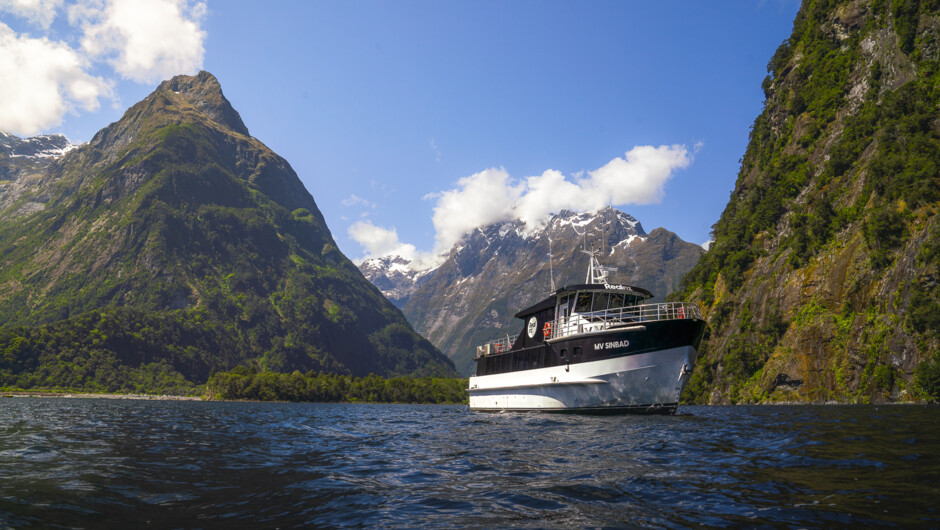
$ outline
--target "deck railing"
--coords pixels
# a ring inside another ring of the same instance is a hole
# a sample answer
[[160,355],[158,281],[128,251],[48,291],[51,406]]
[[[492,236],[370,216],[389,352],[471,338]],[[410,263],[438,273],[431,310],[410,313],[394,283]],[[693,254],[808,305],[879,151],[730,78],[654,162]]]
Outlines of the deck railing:
[[502,338],[490,341],[481,346],[477,346],[477,357],[494,354],[502,353],[511,349],[515,342],[517,337],[507,335]]
[[550,340],[577,334],[598,332],[616,328],[642,324],[648,322],[668,320],[696,319],[704,320],[697,305],[683,302],[662,303],[641,305],[593,312],[577,313],[565,318],[560,318],[550,322],[550,327],[542,329],[546,340]]

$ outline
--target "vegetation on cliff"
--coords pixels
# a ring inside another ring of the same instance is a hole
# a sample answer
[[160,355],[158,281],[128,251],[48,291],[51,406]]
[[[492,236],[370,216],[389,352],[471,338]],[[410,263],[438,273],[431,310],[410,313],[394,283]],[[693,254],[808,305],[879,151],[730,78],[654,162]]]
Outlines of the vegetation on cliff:
[[720,220],[713,226],[713,245],[683,281],[682,295],[700,302],[711,326],[698,366],[684,398],[693,402],[830,401],[888,401],[940,397],[929,381],[936,376],[940,338],[940,288],[938,267],[940,186],[940,3],[928,0],[808,0],[797,15],[792,36],[781,44],[768,65],[765,109],[755,120],[734,191]]

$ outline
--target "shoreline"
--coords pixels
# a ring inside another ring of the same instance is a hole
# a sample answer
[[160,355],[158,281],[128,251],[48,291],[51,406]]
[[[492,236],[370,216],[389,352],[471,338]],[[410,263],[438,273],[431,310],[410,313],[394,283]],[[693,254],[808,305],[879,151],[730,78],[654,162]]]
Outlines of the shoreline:
[[49,398],[89,398],[112,399],[147,400],[168,401],[204,401],[203,397],[197,396],[160,395],[138,394],[89,393],[76,392],[20,391],[1,391],[0,397],[7,398],[24,398],[28,397]]

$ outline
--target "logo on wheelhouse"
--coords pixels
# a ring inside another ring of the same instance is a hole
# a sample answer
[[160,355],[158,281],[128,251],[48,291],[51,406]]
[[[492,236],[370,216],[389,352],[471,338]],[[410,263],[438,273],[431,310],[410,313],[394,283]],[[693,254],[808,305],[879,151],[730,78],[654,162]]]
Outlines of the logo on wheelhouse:
[[614,341],[594,343],[595,351],[608,349],[623,348],[629,347],[630,343],[629,340],[623,340],[619,341]]

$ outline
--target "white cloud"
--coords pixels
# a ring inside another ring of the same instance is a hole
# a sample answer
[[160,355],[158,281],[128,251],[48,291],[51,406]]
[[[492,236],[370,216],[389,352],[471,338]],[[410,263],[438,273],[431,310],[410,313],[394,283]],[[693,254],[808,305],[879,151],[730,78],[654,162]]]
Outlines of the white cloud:
[[36,26],[48,30],[64,0],[0,0],[0,11],[4,11],[25,19]]
[[432,219],[436,230],[435,252],[446,252],[467,233],[477,227],[501,221],[520,219],[533,229],[542,225],[552,213],[567,209],[580,212],[597,210],[608,205],[649,204],[661,202],[666,183],[676,170],[686,168],[692,161],[692,156],[684,145],[666,146],[638,146],[594,171],[589,171],[569,180],[556,170],[547,170],[540,175],[514,181],[504,169],[490,169],[459,180],[455,189],[443,192],[438,196]]
[[[114,75],[142,83],[158,81],[182,73],[193,73],[202,66],[206,33],[200,27],[208,9],[203,1],[173,0],[88,0],[68,7],[68,24],[81,34],[81,46],[76,48],[62,42],[15,32],[0,21],[0,130],[26,135],[31,135],[60,124],[66,113],[76,113],[80,110],[98,111],[100,98],[113,98]],[[45,32],[49,32],[52,23],[63,8],[64,0],[0,0],[0,10],[25,19]],[[115,70],[91,73],[105,64],[110,65]]]
[[[436,232],[434,249],[430,252],[417,251],[413,245],[401,243],[395,230],[378,227],[367,222],[356,223],[349,230],[350,236],[362,245],[370,257],[399,255],[415,260],[412,267],[419,270],[437,265],[443,256],[468,233],[476,228],[494,223],[519,219],[533,229],[543,226],[552,213],[566,209],[578,212],[595,211],[609,205],[648,204],[660,202],[664,194],[664,186],[677,170],[687,168],[694,157],[684,145],[658,146],[638,146],[594,171],[579,171],[570,180],[557,170],[546,170],[540,175],[514,180],[504,168],[491,168],[460,179],[454,189],[426,194],[424,199],[437,201],[431,218]],[[697,143],[694,148],[701,149],[702,143]]]
[[5,24],[0,23],[0,130],[26,135],[35,134],[46,128],[58,125],[65,113],[78,107],[92,112],[99,108],[99,98],[112,96],[110,82],[86,73],[87,61],[66,44],[17,34]]
[[439,253],[447,251],[468,232],[474,228],[511,218],[514,207],[521,196],[522,186],[513,185],[507,172],[503,169],[491,168],[459,180],[456,189],[441,192],[437,199],[432,219],[436,232],[435,250]]
[[351,193],[349,197],[341,201],[341,205],[348,207],[358,205],[366,206],[371,208],[375,208],[375,203]]
[[154,82],[182,73],[193,73],[201,67],[204,53],[203,42],[207,34],[199,27],[207,11],[206,4],[200,1],[191,6],[183,0],[101,0],[71,7],[68,18],[72,24],[81,27],[84,33],[81,43],[82,50],[93,58],[105,58],[122,77],[139,82]]
[[368,258],[395,255],[401,256],[409,260],[414,258],[417,252],[414,245],[402,243],[399,239],[395,228],[389,229],[377,226],[368,221],[358,221],[348,229],[348,234],[363,247],[366,252],[366,257],[357,261],[360,262]]

